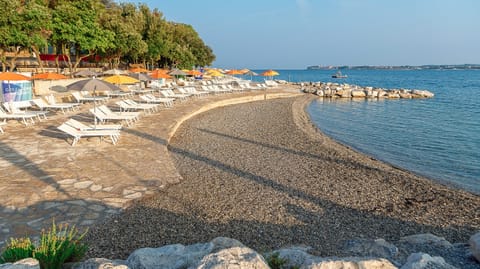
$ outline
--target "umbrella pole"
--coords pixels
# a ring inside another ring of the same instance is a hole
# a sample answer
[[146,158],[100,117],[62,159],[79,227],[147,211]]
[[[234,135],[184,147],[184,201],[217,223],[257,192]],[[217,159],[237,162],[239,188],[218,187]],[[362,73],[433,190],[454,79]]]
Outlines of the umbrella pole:
[[[95,95],[96,97],[96,90],[97,86],[95,84],[93,93],[94,101],[94,112],[96,115],[96,102],[95,97],[96,99]],[[97,119],[95,114],[94,116],[94,129],[96,129],[97,125]]]

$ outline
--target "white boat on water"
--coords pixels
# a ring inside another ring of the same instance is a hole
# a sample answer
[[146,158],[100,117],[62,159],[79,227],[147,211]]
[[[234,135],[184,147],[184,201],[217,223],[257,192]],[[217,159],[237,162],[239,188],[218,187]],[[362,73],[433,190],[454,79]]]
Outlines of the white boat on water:
[[342,71],[337,71],[333,76],[332,74],[332,78],[346,78],[349,76],[345,75],[344,75],[340,72]]

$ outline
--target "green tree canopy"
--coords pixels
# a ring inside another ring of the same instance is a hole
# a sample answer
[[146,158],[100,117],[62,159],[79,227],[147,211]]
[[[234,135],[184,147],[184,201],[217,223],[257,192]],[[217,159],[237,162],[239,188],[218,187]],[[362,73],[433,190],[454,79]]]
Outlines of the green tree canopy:
[[59,67],[59,60],[64,61],[72,73],[80,64],[83,59],[93,55],[99,55],[114,68],[120,64],[141,63],[151,66],[190,68],[194,66],[206,66],[211,64],[215,59],[212,49],[206,45],[192,26],[180,23],[166,21],[162,13],[156,9],[152,10],[145,4],[120,3],[110,0],[0,0],[0,11],[3,15],[0,19],[0,57],[3,67],[15,68],[15,57],[7,61],[6,53],[17,55],[20,50],[30,50],[38,56],[41,50],[47,47],[52,47],[57,56],[56,61]]

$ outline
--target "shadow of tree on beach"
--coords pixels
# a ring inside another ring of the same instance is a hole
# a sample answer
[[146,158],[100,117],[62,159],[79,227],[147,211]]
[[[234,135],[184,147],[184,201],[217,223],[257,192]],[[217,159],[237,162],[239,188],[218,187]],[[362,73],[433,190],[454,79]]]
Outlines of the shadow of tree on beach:
[[[106,222],[93,228],[87,239],[93,247],[89,253],[89,257],[100,256],[111,258],[125,258],[138,247],[156,247],[176,243],[189,244],[208,241],[218,236],[225,236],[237,239],[246,245],[260,251],[265,251],[291,245],[307,245],[313,247],[312,253],[324,256],[335,255],[342,255],[341,246],[345,240],[360,238],[395,240],[402,236],[420,233],[432,233],[456,242],[465,239],[475,232],[475,226],[460,226],[446,223],[442,226],[406,220],[392,216],[382,209],[370,211],[356,209],[352,206],[345,206],[278,180],[257,174],[255,171],[248,171],[205,155],[182,148],[173,143],[167,147],[175,158],[178,166],[185,180],[136,203],[125,211]],[[273,202],[278,206],[264,209],[263,204],[271,203],[268,197],[257,196],[264,192],[274,192],[278,199]],[[164,144],[164,140],[155,136],[137,131],[128,132]],[[257,190],[251,196],[242,196],[252,190]],[[258,210],[258,215],[249,214]],[[208,174],[207,178],[198,174]],[[419,207],[414,209],[422,213]],[[283,151],[289,154],[294,152]]]
[[30,160],[25,156],[4,142],[0,141],[0,158],[10,163],[15,166],[19,169],[29,174],[36,180],[38,180],[53,187],[58,191],[65,195],[70,196],[53,178],[50,174],[46,172],[42,169],[34,162]]
[[0,206],[0,211],[1,215],[0,222],[0,252],[8,239],[22,237],[38,238],[41,234],[42,229],[48,230],[52,225],[53,220],[56,224],[65,223],[69,225],[74,225],[82,232],[94,224],[102,222],[120,211],[120,209],[103,203],[99,201],[80,199],[70,199],[68,200],[50,200],[38,202],[28,206],[19,208],[15,208]]
[[203,128],[198,128],[199,131],[226,138],[254,145],[254,146],[258,146],[272,149],[285,152],[285,153],[298,155],[304,157],[312,158],[315,159],[319,159],[331,162],[335,162],[341,164],[355,165],[357,166],[359,165],[369,169],[380,171],[380,169],[362,164],[356,163],[349,161],[341,159],[336,158],[332,158],[324,155],[314,154],[307,152],[288,148],[252,140],[250,139],[240,137],[218,132]]

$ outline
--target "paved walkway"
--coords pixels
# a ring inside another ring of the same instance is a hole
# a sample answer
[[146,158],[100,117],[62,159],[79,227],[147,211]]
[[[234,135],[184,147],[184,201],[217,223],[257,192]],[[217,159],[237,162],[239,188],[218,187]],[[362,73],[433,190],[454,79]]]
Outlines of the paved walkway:
[[[58,223],[67,222],[83,229],[101,221],[125,208],[133,201],[180,181],[181,177],[170,158],[167,148],[168,140],[182,121],[198,113],[219,106],[263,99],[263,92],[248,92],[208,96],[203,98],[193,98],[183,102],[176,102],[172,109],[163,109],[156,113],[144,115],[134,126],[123,129],[119,142],[116,146],[96,138],[82,138],[76,146],[72,147],[64,134],[55,128],[70,117],[83,121],[92,121],[92,116],[86,112],[93,105],[83,104],[80,111],[72,112],[66,115],[50,113],[49,119],[32,126],[26,127],[12,120],[5,128],[6,133],[0,136],[0,248],[11,236],[38,235],[41,229],[50,227],[53,218]],[[281,90],[269,90],[269,98],[286,97],[298,94],[298,89],[290,86]]]

